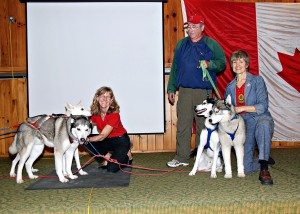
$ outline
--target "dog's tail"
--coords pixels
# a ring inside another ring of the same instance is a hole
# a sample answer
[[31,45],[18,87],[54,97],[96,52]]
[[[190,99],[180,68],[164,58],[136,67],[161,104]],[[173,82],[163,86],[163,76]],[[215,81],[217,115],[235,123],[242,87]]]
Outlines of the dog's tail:
[[14,139],[12,143],[9,148],[9,153],[12,155],[16,154],[18,152],[17,145],[17,133],[14,137]]

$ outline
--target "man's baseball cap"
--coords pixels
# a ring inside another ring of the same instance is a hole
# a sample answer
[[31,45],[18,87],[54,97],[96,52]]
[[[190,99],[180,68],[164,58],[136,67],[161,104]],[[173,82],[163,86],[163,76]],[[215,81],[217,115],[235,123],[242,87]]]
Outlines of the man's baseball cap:
[[204,23],[204,18],[202,16],[198,15],[196,15],[188,17],[188,19],[186,23],[183,24],[193,23],[191,24],[197,24]]

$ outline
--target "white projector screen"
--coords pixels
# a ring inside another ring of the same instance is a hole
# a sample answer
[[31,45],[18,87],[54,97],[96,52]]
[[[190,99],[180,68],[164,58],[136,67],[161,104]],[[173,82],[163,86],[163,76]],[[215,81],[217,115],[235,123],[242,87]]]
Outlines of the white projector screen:
[[138,2],[58,3],[35,3],[27,2],[27,33],[28,87],[29,117],[41,114],[64,113],[66,103],[75,104],[80,101],[89,110],[95,91],[102,86],[107,86],[111,87],[121,108],[121,118],[124,126],[130,134],[136,134],[165,133],[165,125],[163,45],[163,7],[161,2]]

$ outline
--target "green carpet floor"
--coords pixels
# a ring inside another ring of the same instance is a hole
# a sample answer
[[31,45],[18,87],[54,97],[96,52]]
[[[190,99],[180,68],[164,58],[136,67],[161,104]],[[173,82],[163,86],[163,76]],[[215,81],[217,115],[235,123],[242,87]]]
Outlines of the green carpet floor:
[[[159,213],[163,214],[168,213],[250,213],[296,213],[300,213],[300,149],[272,149],[271,155],[277,163],[269,169],[275,182],[273,186],[262,186],[258,179],[258,172],[249,174],[244,178],[237,178],[236,173],[235,156],[232,154],[234,175],[232,179],[224,179],[224,172],[217,174],[218,178],[210,179],[210,173],[198,173],[192,177],[188,175],[193,165],[193,159],[189,167],[181,167],[182,172],[170,172],[164,174],[164,170],[171,170],[164,164],[173,158],[174,153],[135,154],[133,165],[162,170],[163,171],[154,171],[135,169],[131,170],[136,174],[131,175],[129,187],[115,188],[87,188],[64,190],[59,189],[49,190],[26,190],[24,189],[36,180],[25,179],[24,184],[16,184],[15,179],[9,178],[11,160],[7,158],[0,158],[0,213],[94,213]],[[39,169],[38,175],[46,175],[54,169],[54,158],[42,158],[36,162],[35,167]],[[85,156],[80,158],[82,163],[86,162],[90,157]]]

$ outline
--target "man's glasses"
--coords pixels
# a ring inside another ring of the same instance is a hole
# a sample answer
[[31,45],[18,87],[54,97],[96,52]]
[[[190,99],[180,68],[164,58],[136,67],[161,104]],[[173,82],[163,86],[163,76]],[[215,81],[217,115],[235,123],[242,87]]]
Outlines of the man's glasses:
[[186,30],[194,30],[200,28],[200,26],[198,25],[188,25],[183,28]]

